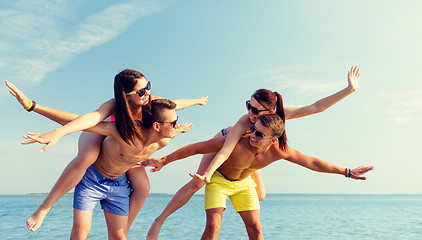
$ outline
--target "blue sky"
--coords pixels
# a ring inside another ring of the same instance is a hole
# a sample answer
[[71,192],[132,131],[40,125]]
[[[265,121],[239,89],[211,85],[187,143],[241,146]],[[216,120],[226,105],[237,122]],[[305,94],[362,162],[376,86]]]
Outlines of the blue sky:
[[[152,82],[153,94],[173,99],[209,96],[209,103],[203,107],[196,106],[179,112],[180,119],[195,124],[189,133],[179,136],[153,156],[161,157],[187,144],[208,139],[224,127],[234,124],[240,116],[246,113],[244,103],[257,88],[268,88],[283,94],[285,106],[304,106],[347,86],[347,72],[353,64],[361,68],[360,89],[324,113],[286,122],[289,145],[308,155],[315,156],[343,167],[356,167],[360,165],[374,165],[376,170],[369,173],[367,182],[358,182],[336,175],[316,173],[284,161],[272,164],[263,171],[267,191],[273,193],[422,193],[419,175],[422,168],[419,136],[422,132],[422,89],[420,63],[422,58],[421,3],[417,1],[310,1],[218,1],[206,2],[189,0],[183,1],[40,1],[0,1],[0,71],[2,78],[15,84],[31,98],[44,105],[80,114],[94,110],[103,102],[113,97],[113,76],[125,68],[140,70]],[[0,103],[2,115],[0,127],[1,168],[0,181],[4,183],[0,188],[0,194],[17,194],[39,192],[48,192],[63,169],[76,154],[78,133],[67,136],[45,153],[39,153],[40,145],[22,146],[19,142],[26,131],[39,132],[49,131],[59,126],[35,114],[24,111],[2,84],[0,88]],[[169,165],[158,173],[150,173],[151,192],[175,193],[189,178],[188,173],[196,170],[201,156],[197,156]]]

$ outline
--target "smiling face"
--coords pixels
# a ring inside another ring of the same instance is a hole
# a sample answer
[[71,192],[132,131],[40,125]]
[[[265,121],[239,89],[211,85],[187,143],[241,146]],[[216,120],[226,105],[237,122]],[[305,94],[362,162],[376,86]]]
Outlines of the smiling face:
[[[261,115],[268,114],[271,112],[269,111],[265,108],[252,96],[249,102],[248,113],[249,118],[252,123],[256,123]],[[258,114],[255,113],[259,112],[258,113]]]
[[259,120],[254,124],[254,128],[251,127],[251,131],[250,138],[249,142],[251,146],[256,147],[264,147],[268,146],[276,141],[277,139],[276,137],[272,136],[273,134],[271,128],[263,126],[260,120]]
[[179,127],[179,125],[177,121],[178,117],[175,109],[166,109],[159,115],[161,115],[161,119],[157,122],[160,126],[159,125],[159,130],[162,135],[167,138],[172,138],[176,135],[176,131]]
[[[148,104],[150,100],[150,90],[147,90],[147,86],[148,82],[143,76],[142,78],[138,78],[136,83],[134,87],[132,92],[126,94],[127,96],[128,101],[132,103],[137,104],[144,106]],[[138,92],[141,91],[143,91],[142,89],[146,89],[144,91],[144,95],[143,96],[139,96]]]

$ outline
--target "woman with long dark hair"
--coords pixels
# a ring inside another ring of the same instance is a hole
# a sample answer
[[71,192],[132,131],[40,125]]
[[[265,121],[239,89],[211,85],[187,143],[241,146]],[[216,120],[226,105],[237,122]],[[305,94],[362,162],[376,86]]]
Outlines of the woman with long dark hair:
[[[6,84],[10,89],[10,93],[16,97],[19,102],[26,110],[36,112],[65,126],[44,134],[27,134],[38,141],[47,144],[40,151],[44,151],[56,143],[60,137],[75,132],[87,129],[96,125],[110,116],[114,116],[117,130],[123,140],[127,143],[132,143],[141,137],[140,129],[138,126],[142,121],[143,110],[150,108],[151,99],[156,99],[160,97],[150,95],[151,84],[140,71],[126,69],[115,75],[114,88],[114,98],[102,104],[96,111],[84,114],[78,117],[78,115],[43,106],[29,99],[15,86],[6,80]],[[98,134],[87,132],[82,132],[78,144],[78,154],[67,166],[43,202],[33,214],[27,219],[27,228],[32,231],[36,231],[41,225],[46,215],[50,210],[55,202],[79,183],[88,167],[94,163],[99,155],[104,136]],[[127,232],[143,204],[149,192],[150,186],[148,177],[143,167],[133,167],[127,173],[130,182],[133,189],[130,198],[130,203]],[[173,100],[176,104],[176,110],[182,109],[194,105],[205,105],[207,101],[207,97],[203,97],[196,99],[183,99]],[[26,144],[35,142],[35,140],[28,140]]]

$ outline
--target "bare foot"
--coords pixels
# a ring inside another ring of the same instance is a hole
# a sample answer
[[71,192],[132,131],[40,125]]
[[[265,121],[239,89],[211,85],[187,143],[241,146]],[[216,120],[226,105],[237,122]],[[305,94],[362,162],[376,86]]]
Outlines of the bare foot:
[[158,237],[162,224],[157,223],[157,219],[155,219],[155,220],[151,226],[148,232],[146,239],[149,240],[157,240],[158,238]]
[[47,209],[38,209],[27,219],[26,223],[27,229],[33,232],[35,232],[42,224],[44,219],[47,214],[51,209],[51,208]]

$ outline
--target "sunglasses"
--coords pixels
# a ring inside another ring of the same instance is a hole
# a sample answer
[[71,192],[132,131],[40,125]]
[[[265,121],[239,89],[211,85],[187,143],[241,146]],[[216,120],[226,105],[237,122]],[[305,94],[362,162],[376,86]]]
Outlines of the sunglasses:
[[247,101],[246,102],[246,106],[248,111],[251,110],[252,114],[257,115],[261,112],[265,111],[269,111],[265,109],[263,110],[259,110],[251,105],[250,102],[250,100],[249,100]]
[[125,95],[131,95],[138,94],[140,98],[141,97],[144,96],[147,90],[149,91],[151,89],[151,85],[150,81],[148,81],[146,87],[143,88],[135,92],[128,93]]
[[178,116],[177,119],[174,121],[169,122],[167,121],[158,121],[156,122],[163,123],[168,123],[172,124],[172,127],[175,128],[176,128],[176,127],[178,120]]
[[262,132],[256,129],[256,126],[253,124],[251,124],[250,127],[250,132],[251,134],[255,132],[255,137],[256,135],[257,140],[262,140],[265,136],[266,135]]

